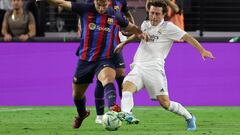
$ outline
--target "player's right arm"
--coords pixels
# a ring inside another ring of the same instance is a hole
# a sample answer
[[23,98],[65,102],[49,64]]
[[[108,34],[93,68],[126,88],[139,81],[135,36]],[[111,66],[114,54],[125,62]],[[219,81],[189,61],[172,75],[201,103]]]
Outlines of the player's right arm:
[[198,50],[202,56],[202,57],[205,61],[206,58],[216,59],[215,58],[210,51],[206,50],[197,40],[187,33],[182,37],[183,40],[190,44]]
[[47,0],[47,2],[53,5],[61,7],[68,10],[71,10],[72,6],[71,1],[59,0]]
[[132,34],[134,35],[131,35],[131,36],[127,38],[128,39],[118,44],[114,50],[114,53],[118,53],[122,51],[121,50],[125,47],[124,46],[131,41],[136,38],[136,35]]

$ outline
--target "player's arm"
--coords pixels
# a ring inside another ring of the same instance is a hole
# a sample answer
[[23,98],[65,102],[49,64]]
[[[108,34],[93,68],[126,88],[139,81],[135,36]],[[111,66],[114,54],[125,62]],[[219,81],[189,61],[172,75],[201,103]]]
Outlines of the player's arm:
[[133,16],[129,10],[127,3],[127,2],[128,1],[124,0],[122,4],[122,7],[121,12],[125,13],[124,14],[131,23],[135,24],[135,22]]
[[145,0],[145,9],[147,13],[148,11],[148,6],[149,0]]
[[125,15],[130,22],[134,24],[135,24],[135,23],[132,13],[129,11],[125,13]]
[[168,6],[172,9],[174,9],[172,10],[176,13],[178,13],[180,10],[177,4],[176,4],[170,0],[165,0]]
[[185,34],[182,38],[183,40],[190,44],[198,50],[202,56],[202,57],[205,61],[206,58],[216,59],[215,58],[210,51],[208,51],[205,49],[203,47],[197,40],[190,35],[189,34]]
[[59,0],[47,0],[47,2],[53,5],[61,7],[68,10],[71,10],[72,6],[71,1]]
[[132,34],[134,35],[131,35],[131,36],[127,38],[128,39],[118,44],[114,50],[114,53],[118,53],[122,51],[121,50],[125,47],[124,46],[128,44],[126,43],[128,43],[136,38],[136,35]]
[[142,39],[147,41],[149,38],[149,36],[141,31],[135,24],[133,24],[127,20],[123,14],[119,11],[118,11],[116,12],[115,13],[116,19],[119,26],[123,28],[127,31],[131,32],[132,34],[136,34],[137,36],[138,37]]

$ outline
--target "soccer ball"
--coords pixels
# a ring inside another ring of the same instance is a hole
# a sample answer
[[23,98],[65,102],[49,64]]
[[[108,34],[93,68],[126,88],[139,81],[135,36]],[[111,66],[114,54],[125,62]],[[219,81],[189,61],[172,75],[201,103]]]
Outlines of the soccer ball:
[[106,112],[103,116],[103,120],[102,118],[103,122],[103,126],[104,126],[106,130],[110,131],[114,131],[118,130],[118,128],[122,125],[122,121],[118,118],[118,113],[113,111],[108,111],[110,112]]

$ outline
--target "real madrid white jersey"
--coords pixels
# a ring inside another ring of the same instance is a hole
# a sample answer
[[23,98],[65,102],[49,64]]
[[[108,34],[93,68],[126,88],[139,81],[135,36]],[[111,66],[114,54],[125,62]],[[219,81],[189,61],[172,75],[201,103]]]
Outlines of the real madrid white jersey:
[[146,42],[142,40],[140,44],[134,57],[134,60],[133,65],[150,66],[158,66],[159,68],[159,65],[163,67],[165,62],[165,58],[166,58],[171,48],[174,41],[175,40],[180,40],[186,33],[186,32],[182,30],[175,25],[171,22],[165,21],[163,19],[163,21],[158,24],[160,25],[154,26],[151,25],[150,21],[144,21],[141,26],[141,30],[148,33],[150,36],[150,41]]

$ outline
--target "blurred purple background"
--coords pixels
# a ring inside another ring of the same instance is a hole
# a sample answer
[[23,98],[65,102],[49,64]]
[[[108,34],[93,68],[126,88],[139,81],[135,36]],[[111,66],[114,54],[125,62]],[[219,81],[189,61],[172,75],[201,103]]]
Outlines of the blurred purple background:
[[[75,51],[78,47],[78,43],[0,43],[0,106],[43,106],[52,105],[56,106],[67,105],[74,105],[71,96],[72,91],[71,88],[72,77],[75,70],[77,59],[75,55]],[[240,100],[240,43],[203,43],[204,47],[212,51],[216,58],[215,62],[210,60],[203,61],[199,53],[192,47],[185,43],[175,43],[166,61],[166,72],[168,79],[170,98],[183,104],[189,106],[240,106]],[[158,105],[158,102],[152,101],[148,98],[147,92],[143,90],[135,95],[135,104],[143,106],[154,105]],[[138,44],[139,43],[131,43],[123,50],[128,74],[129,70],[129,67]],[[87,105],[94,105],[93,91],[95,87],[95,82],[89,88],[87,92]]]

